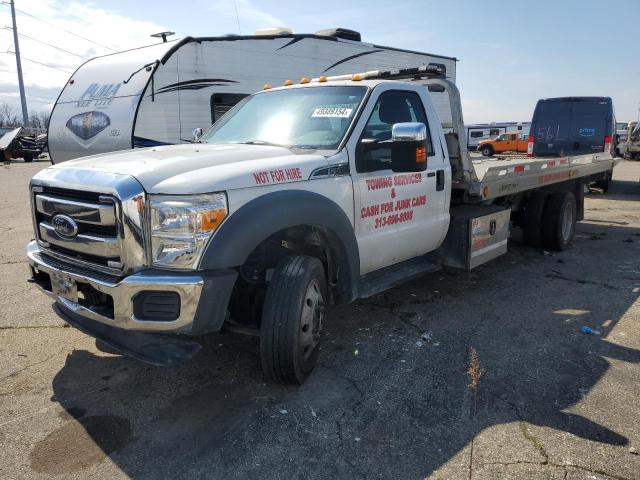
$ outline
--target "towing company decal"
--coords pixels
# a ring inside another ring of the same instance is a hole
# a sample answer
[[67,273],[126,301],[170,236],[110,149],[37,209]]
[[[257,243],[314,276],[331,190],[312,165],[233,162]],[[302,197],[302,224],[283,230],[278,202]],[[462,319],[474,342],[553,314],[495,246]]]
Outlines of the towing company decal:
[[402,187],[415,184],[422,182],[422,173],[412,173],[406,174],[375,178],[366,180],[367,191],[385,190],[389,190],[390,199],[385,201],[369,205],[363,206],[360,211],[360,219],[371,219],[373,224],[374,229],[384,228],[392,225],[413,221],[415,210],[425,206],[427,203],[427,197],[423,194],[397,198],[399,196],[398,191],[402,194]]
[[87,108],[93,105],[94,108],[102,108],[107,107],[112,103],[112,99],[116,94],[122,85],[122,83],[102,84],[96,83],[92,83],[87,88],[76,103],[76,107],[83,108]]
[[270,170],[264,171],[253,172],[253,178],[256,185],[265,185],[298,181],[303,180],[301,169],[297,167],[293,167],[291,168]]

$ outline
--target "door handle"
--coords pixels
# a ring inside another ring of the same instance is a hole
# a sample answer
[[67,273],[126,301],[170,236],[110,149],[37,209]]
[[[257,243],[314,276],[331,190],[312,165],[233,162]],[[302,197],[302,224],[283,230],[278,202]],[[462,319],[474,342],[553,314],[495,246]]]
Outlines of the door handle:
[[437,173],[436,186],[436,191],[440,191],[444,190],[445,186],[445,174],[444,170],[437,170],[436,175]]

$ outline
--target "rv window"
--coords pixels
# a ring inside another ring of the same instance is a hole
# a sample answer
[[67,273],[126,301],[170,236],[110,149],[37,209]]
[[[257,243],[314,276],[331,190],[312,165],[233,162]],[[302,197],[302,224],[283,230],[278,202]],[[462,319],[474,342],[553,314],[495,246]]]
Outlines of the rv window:
[[473,132],[470,132],[470,137],[473,138],[480,138],[484,136],[483,133],[483,131],[477,131]]
[[489,135],[492,136],[496,136],[500,134],[500,130],[496,128],[497,129],[490,129],[490,131]]
[[214,123],[241,100],[247,96],[247,94],[239,93],[215,93],[210,97],[211,118],[211,122]]

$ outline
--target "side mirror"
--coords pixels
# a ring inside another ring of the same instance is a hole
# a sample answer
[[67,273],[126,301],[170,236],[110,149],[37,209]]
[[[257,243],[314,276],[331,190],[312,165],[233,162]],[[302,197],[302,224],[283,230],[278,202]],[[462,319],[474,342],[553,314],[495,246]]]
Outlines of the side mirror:
[[427,166],[427,146],[426,141],[427,135],[426,124],[417,122],[408,122],[404,123],[397,123],[392,126],[391,167],[393,172],[417,172],[426,170]]
[[195,128],[192,133],[192,142],[196,142],[202,137],[203,133],[203,129],[201,128]]

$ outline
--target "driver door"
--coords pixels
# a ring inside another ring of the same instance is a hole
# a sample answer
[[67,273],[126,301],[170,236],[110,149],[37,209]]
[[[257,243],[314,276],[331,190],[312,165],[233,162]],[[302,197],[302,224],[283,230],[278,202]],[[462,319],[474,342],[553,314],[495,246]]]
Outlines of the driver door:
[[[358,139],[355,148],[355,166],[352,170],[354,193],[356,237],[359,245],[361,268],[363,274],[433,251],[440,245],[448,227],[448,194],[445,187],[445,175],[450,176],[450,168],[444,164],[444,157],[439,136],[433,137],[433,131],[439,133],[439,129],[430,129],[425,109],[426,93],[412,90],[395,90],[387,86],[378,86],[374,92],[362,116],[362,128],[352,136]],[[427,126],[427,171],[395,174],[391,169],[391,134],[393,123],[420,122]]]

